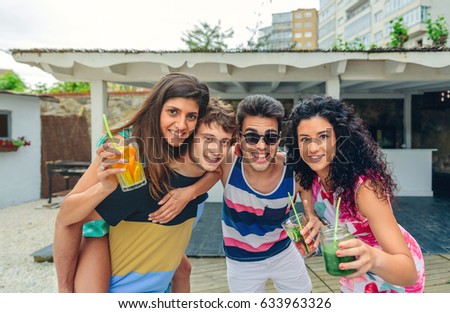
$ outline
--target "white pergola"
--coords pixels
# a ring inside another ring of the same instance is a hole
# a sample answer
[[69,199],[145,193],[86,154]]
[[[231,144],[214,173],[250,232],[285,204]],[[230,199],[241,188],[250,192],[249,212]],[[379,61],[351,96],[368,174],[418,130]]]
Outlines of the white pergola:
[[189,72],[208,84],[213,95],[228,99],[240,99],[249,94],[262,93],[281,99],[297,99],[315,94],[325,94],[338,98],[354,99],[359,98],[404,98],[404,110],[405,144],[406,148],[411,148],[411,95],[427,92],[446,90],[450,89],[450,51],[352,52],[300,52],[296,51],[264,52],[202,52],[114,50],[55,50],[37,49],[35,50],[12,50],[12,55],[16,61],[37,67],[63,81],[89,81],[91,85],[92,109],[92,148],[96,146],[96,140],[102,133],[102,115],[107,109],[106,82],[114,82],[151,88],[162,76],[170,72]]
[[404,145],[407,149],[411,148],[411,95],[450,89],[450,50],[378,51],[349,52],[305,51],[251,52],[245,51],[235,52],[138,51],[134,50],[49,50],[45,49],[25,50],[13,49],[12,54],[16,61],[37,67],[63,81],[87,81],[91,83],[92,150],[95,154],[96,140],[102,133],[102,115],[106,110],[107,98],[106,81],[150,88],[164,75],[171,72],[190,72],[209,85],[212,95],[228,99],[240,99],[249,94],[262,93],[281,99],[292,99],[292,101],[315,94],[325,94],[336,98],[355,99],[395,98],[404,100]]

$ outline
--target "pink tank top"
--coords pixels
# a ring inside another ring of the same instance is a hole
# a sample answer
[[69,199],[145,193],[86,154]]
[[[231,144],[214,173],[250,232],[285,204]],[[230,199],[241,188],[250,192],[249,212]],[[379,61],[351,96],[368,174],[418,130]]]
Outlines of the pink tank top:
[[[404,228],[399,225],[400,229],[413,257],[418,275],[418,280],[413,286],[398,286],[390,284],[386,282],[378,276],[370,271],[360,277],[354,278],[340,277],[340,288],[342,292],[349,293],[419,293],[424,291],[425,279],[425,268],[424,261],[420,247],[416,241]],[[366,218],[359,214],[357,207],[354,205],[350,208],[355,214],[351,214],[345,210],[341,211],[339,218],[339,222],[347,225],[350,232],[367,244],[378,249],[382,250],[373,233]],[[320,178],[316,177],[313,182],[312,186],[312,190],[314,205],[314,209],[319,218],[333,225],[335,222],[335,206],[336,200],[339,194],[336,192],[326,192],[320,181]],[[360,177],[355,187],[355,193],[364,181],[363,177]],[[341,207],[344,205],[347,209],[350,204],[346,203],[341,203]]]

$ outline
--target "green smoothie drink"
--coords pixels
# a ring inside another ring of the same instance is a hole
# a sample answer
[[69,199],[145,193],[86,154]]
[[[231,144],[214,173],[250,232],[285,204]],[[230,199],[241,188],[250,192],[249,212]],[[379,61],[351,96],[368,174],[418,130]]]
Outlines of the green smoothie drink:
[[351,262],[355,260],[355,256],[350,256],[340,257],[336,256],[336,251],[338,250],[338,246],[339,242],[347,240],[352,238],[352,235],[348,231],[347,227],[343,225],[339,225],[337,228],[336,235],[335,234],[335,227],[331,225],[328,225],[321,228],[320,234],[321,246],[326,270],[330,275],[335,276],[346,276],[351,274],[355,272],[355,269],[343,270],[339,269],[339,264],[342,263]]

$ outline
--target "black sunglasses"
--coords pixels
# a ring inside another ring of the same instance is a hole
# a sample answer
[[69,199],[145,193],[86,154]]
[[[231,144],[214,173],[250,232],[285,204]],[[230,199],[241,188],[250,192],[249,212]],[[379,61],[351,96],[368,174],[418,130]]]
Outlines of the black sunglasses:
[[268,145],[275,145],[278,141],[280,138],[279,134],[278,134],[274,132],[270,132],[263,135],[253,132],[245,133],[244,135],[241,131],[241,134],[244,138],[246,142],[247,143],[251,145],[255,145],[259,142],[261,137],[263,138],[264,142]]

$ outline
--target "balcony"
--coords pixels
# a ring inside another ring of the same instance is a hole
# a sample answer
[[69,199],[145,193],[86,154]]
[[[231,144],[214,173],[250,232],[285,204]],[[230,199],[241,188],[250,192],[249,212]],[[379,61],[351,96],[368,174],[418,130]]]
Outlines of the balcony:
[[347,8],[346,7],[346,12],[348,16],[352,16],[356,14],[360,11],[365,9],[365,8],[370,6],[370,0],[352,0],[354,1],[350,1]]

